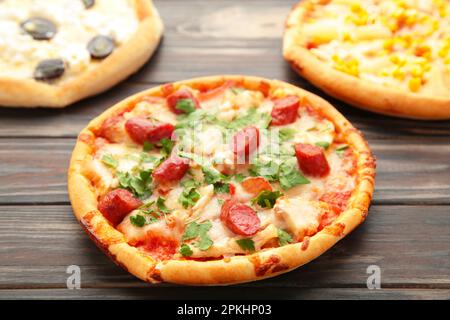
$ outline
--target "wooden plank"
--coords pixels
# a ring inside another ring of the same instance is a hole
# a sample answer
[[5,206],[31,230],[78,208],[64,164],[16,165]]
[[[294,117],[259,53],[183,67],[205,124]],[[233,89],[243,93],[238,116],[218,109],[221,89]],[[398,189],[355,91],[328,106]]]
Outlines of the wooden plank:
[[[450,289],[450,258],[448,247],[450,240],[450,206],[373,206],[365,223],[322,256],[303,267],[283,275],[262,281],[240,285],[244,287],[323,288],[328,287],[347,287],[366,288],[367,274],[367,266],[378,265],[381,271],[381,287],[389,288]],[[78,265],[81,269],[81,286],[87,288],[144,288],[149,286],[135,278],[113,264],[89,239],[77,223],[69,206],[0,206],[0,285],[0,289],[49,288],[65,288],[67,276],[66,270],[69,265]],[[160,284],[156,287],[171,287],[175,285]]]
[[189,5],[182,5],[181,11],[179,1],[155,1],[165,21],[166,28],[165,36],[161,46],[152,60],[126,82],[99,96],[85,100],[63,110],[47,110],[0,109],[0,137],[75,137],[82,128],[94,117],[113,104],[134,93],[161,83],[214,74],[245,74],[262,76],[284,80],[321,95],[328,99],[356,125],[368,138],[387,139],[395,139],[412,135],[415,138],[423,136],[450,136],[450,122],[419,122],[379,116],[350,107],[327,96],[295,74],[281,56],[281,37],[284,19],[289,9],[296,1],[253,1],[222,0],[209,2],[206,7],[203,1],[189,1]]
[[[417,141],[408,140],[371,140],[370,144],[378,160],[376,191],[374,199],[374,204],[450,204],[450,164],[447,157],[450,152],[450,146],[447,139],[435,138],[429,138]],[[68,203],[66,180],[66,173],[74,143],[74,139],[0,139],[0,178],[2,182],[0,186],[0,204],[23,203]]]
[[[209,300],[216,300],[281,299],[318,300],[408,300],[412,299],[419,300],[450,299],[450,290],[410,289],[386,289],[376,290],[345,288],[300,289],[280,288],[270,288],[270,291],[259,288],[212,287],[208,288],[178,287],[176,288],[116,288],[96,289],[86,288],[79,290],[57,289],[46,289],[0,290],[0,300],[11,300],[38,299],[45,300],[77,299],[126,300],[138,300],[142,299],[149,300],[178,299],[185,301],[186,297],[190,300],[194,299]],[[181,307],[186,302],[180,302]]]

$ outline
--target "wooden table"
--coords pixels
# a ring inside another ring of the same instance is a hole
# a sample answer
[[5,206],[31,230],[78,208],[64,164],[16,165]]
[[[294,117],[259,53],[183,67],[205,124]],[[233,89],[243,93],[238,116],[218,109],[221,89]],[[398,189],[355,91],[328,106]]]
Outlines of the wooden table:
[[[281,36],[284,19],[295,0],[210,0],[206,1],[160,0],[155,2],[165,22],[166,30],[162,44],[154,57],[143,69],[123,83],[100,96],[83,101],[63,110],[0,109],[0,298],[303,298],[356,298],[450,298],[450,122],[419,122],[380,116],[355,109],[328,97],[297,76],[283,60],[281,54]],[[322,256],[304,267],[275,278],[239,286],[210,288],[186,287],[164,284],[151,286],[138,280],[112,263],[88,238],[74,218],[66,190],[66,171],[77,134],[93,118],[110,106],[133,93],[163,83],[199,76],[225,73],[255,75],[284,80],[319,94],[333,103],[367,138],[377,158],[378,167],[375,197],[366,222],[350,235]],[[81,290],[67,290],[66,285],[66,267],[77,264],[81,269]],[[368,290],[366,268],[375,264],[381,268],[381,290]]]

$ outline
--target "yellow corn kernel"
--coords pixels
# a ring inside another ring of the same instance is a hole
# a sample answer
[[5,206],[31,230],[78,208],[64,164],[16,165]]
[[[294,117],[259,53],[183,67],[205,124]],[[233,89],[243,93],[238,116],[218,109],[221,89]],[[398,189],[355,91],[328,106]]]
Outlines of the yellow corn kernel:
[[406,75],[404,71],[400,68],[395,68],[393,72],[392,71],[392,76],[397,79],[401,81],[403,81]]
[[424,73],[424,69],[420,66],[418,65],[414,65],[410,67],[410,74],[414,77],[422,77]]
[[420,90],[422,84],[421,79],[422,78],[414,77],[410,79],[408,83],[409,89],[414,92],[416,92]]

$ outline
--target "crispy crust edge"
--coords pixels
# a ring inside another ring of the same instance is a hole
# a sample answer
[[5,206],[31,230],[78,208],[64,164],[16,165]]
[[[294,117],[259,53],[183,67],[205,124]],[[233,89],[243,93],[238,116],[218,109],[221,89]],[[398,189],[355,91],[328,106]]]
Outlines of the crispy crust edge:
[[336,221],[310,238],[305,238],[303,242],[287,245],[282,247],[269,249],[245,256],[237,256],[227,259],[207,261],[177,260],[155,261],[141,253],[135,248],[127,244],[122,234],[112,227],[96,208],[97,200],[91,183],[82,173],[83,160],[92,152],[90,145],[95,136],[94,132],[106,118],[126,110],[145,95],[163,95],[163,86],[156,87],[137,94],[117,104],[90,122],[88,126],[81,132],[73,153],[68,174],[69,195],[75,215],[97,245],[118,264],[142,280],[153,283],[161,281],[192,285],[224,285],[254,281],[274,276],[291,270],[303,265],[321,255],[365,220],[374,190],[375,168],[375,160],[369,147],[359,131],[352,126],[336,109],[323,99],[311,93],[281,81],[245,76],[212,76],[177,82],[172,85],[176,88],[183,84],[199,87],[217,86],[227,80],[239,81],[245,87],[251,89],[260,89],[261,83],[270,84],[271,88],[283,87],[288,88],[301,96],[305,96],[311,105],[327,118],[333,121],[340,136],[355,150],[357,157],[357,185],[350,200],[349,209],[341,214]]
[[162,36],[164,27],[161,19],[151,0],[135,0],[135,7],[140,24],[134,35],[129,40],[116,50],[108,57],[97,64],[91,66],[84,72],[69,81],[54,85],[36,81],[32,79],[16,79],[0,78],[0,105],[6,107],[24,107],[28,108],[39,107],[62,108],[82,99],[105,91],[135,72],[150,58],[156,49]]
[[405,118],[425,120],[439,120],[450,119],[450,98],[446,97],[423,95],[394,89],[357,78],[339,71],[322,62],[305,48],[296,44],[295,40],[298,35],[298,25],[302,23],[305,10],[311,4],[311,0],[306,0],[294,6],[289,15],[286,22],[283,40],[283,55],[297,73],[330,95],[346,102],[353,106],[370,111],[386,115]]

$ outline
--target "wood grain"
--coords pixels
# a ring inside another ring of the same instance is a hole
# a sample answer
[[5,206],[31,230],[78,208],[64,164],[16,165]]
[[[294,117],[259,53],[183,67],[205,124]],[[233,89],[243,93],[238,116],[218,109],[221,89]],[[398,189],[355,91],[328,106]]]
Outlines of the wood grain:
[[[165,22],[166,30],[162,44],[151,61],[137,73],[108,92],[80,102],[63,110],[38,109],[34,110],[0,108],[0,299],[54,299],[105,298],[109,299],[214,298],[369,299],[450,299],[450,121],[423,122],[380,116],[356,109],[329,97],[298,76],[281,58],[281,35],[285,17],[296,0],[207,0],[154,0]],[[151,286],[138,280],[115,265],[95,247],[76,222],[69,204],[66,188],[66,171],[77,134],[93,118],[115,103],[134,93],[167,82],[212,74],[242,74],[255,75],[287,81],[320,95],[337,107],[367,138],[377,158],[378,167],[375,197],[367,221],[354,232],[321,257],[307,265],[282,276],[258,282],[225,288],[194,288],[163,284]],[[80,265],[82,272],[82,290],[66,290],[66,267],[73,264]],[[366,267],[373,264],[380,266],[383,290],[366,290]]]
[[[374,204],[450,204],[450,165],[448,158],[450,151],[450,145],[448,139],[436,138],[429,138],[418,141],[409,139],[396,141],[386,140],[370,140],[370,144],[377,158],[378,167],[377,172],[376,190],[374,200]],[[68,203],[66,180],[66,172],[75,140],[71,139],[9,139],[5,138],[0,141],[0,204],[17,203],[27,204],[32,203]]]
[[[365,288],[367,276],[366,270],[369,265],[378,265],[381,269],[382,288],[415,288],[419,287],[445,289],[450,289],[450,263],[448,247],[450,240],[450,215],[448,206],[376,206],[372,206],[368,219],[358,229],[322,256],[305,266],[281,276],[241,286],[246,287],[324,288],[329,287],[354,287]],[[67,279],[66,268],[70,265],[80,265],[82,276],[82,286],[89,288],[100,287],[114,288],[119,287],[125,288],[148,287],[149,285],[136,279],[112,263],[88,238],[77,223],[69,206],[9,206],[0,208],[0,275],[0,289],[13,288],[64,288]],[[169,287],[174,285],[161,284],[157,287]]]

